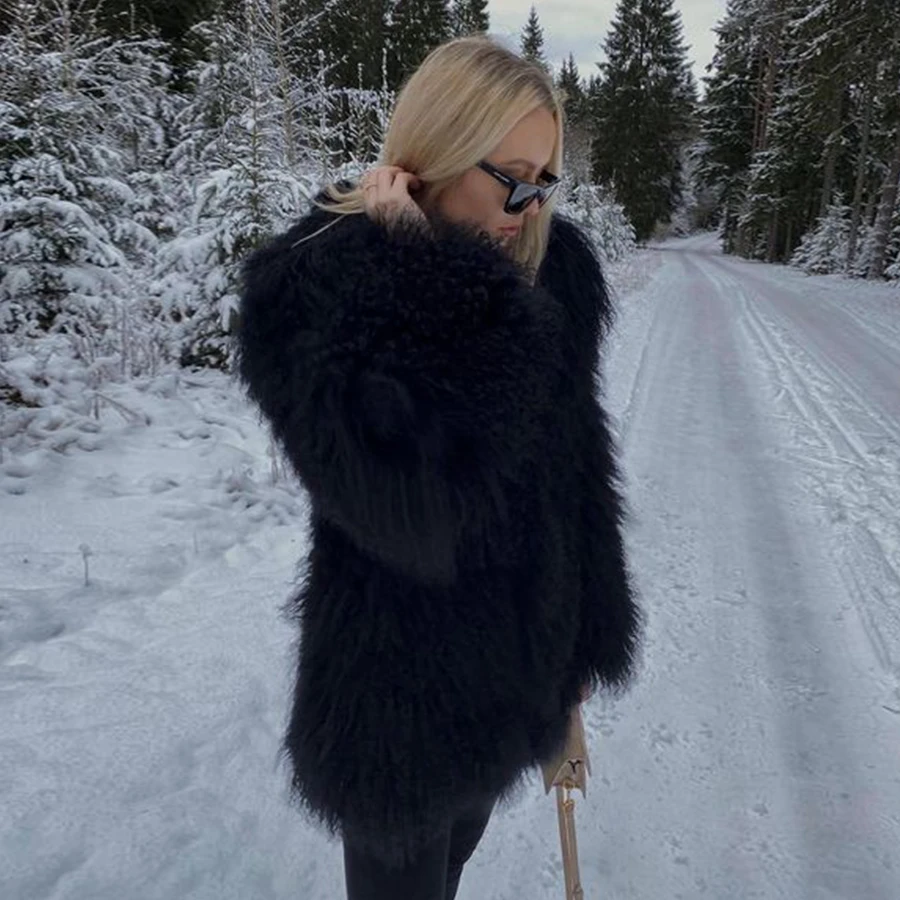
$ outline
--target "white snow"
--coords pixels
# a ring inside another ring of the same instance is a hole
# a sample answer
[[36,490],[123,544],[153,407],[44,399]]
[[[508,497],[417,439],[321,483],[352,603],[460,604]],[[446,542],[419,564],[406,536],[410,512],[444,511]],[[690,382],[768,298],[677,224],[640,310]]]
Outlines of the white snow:
[[[607,351],[607,399],[619,431],[632,514],[628,535],[631,562],[650,622],[640,679],[622,700],[593,699],[585,711],[596,776],[575,809],[586,899],[752,898],[894,900],[900,895],[900,304],[897,289],[722,257],[706,235],[639,252],[616,266],[620,321]],[[53,445],[54,419],[45,415],[32,440],[6,444],[0,463],[0,893],[3,900],[331,900],[343,895],[340,847],[309,827],[287,803],[287,777],[276,755],[288,705],[295,634],[280,613],[306,548],[304,496],[283,474],[275,480],[268,436],[233,383],[219,373],[168,375],[120,386],[68,440]],[[497,813],[463,878],[459,900],[546,900],[563,896],[555,807],[534,780],[512,807]]]

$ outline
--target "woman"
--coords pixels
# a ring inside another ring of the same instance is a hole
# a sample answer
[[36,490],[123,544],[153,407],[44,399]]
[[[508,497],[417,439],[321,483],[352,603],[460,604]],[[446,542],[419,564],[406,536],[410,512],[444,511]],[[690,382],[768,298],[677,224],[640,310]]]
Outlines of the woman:
[[599,342],[612,314],[603,278],[588,242],[570,222],[550,215],[562,157],[562,115],[546,74],[485,38],[465,38],[438,47],[411,77],[397,101],[379,166],[356,185],[334,185],[320,195],[313,212],[247,260],[237,369],[311,495],[312,548],[302,589],[295,601],[301,636],[292,714],[285,741],[296,797],[315,818],[342,837],[349,900],[453,900],[460,876],[498,799],[506,796],[529,767],[551,758],[564,741],[569,715],[589,689],[626,682],[636,647],[639,617],[629,586],[620,531],[622,512],[610,433],[593,391]]

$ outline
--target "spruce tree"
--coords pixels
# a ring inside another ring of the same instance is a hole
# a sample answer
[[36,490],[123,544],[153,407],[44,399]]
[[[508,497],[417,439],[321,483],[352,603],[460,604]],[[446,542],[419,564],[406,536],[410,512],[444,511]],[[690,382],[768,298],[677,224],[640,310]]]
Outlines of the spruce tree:
[[604,44],[607,60],[600,65],[603,76],[599,91],[594,127],[593,160],[594,180],[613,185],[617,198],[634,224],[639,241],[649,237],[658,223],[668,223],[682,195],[682,149],[690,135],[697,95],[683,42],[680,14],[673,9],[673,0],[620,0],[609,34]]
[[179,141],[172,158],[173,173],[183,187],[183,207],[191,211],[175,238],[160,249],[154,272],[154,285],[160,320],[168,323],[182,365],[226,367],[231,349],[227,331],[237,309],[240,264],[249,252],[285,226],[318,187],[320,159],[327,158],[326,149],[309,140],[321,126],[328,132],[327,106],[335,93],[320,81],[305,81],[292,74],[294,53],[279,22],[283,0],[244,0],[240,18],[233,20],[220,14],[200,25],[211,53],[189,72],[194,91],[178,119]]
[[[113,37],[157,37],[165,42],[167,54],[173,67],[173,88],[181,92],[188,89],[186,73],[204,48],[193,29],[200,22],[221,11],[227,16],[240,16],[240,0],[149,0],[105,0],[97,6],[95,14],[97,26]],[[3,17],[0,11],[0,24]]]
[[896,144],[887,171],[880,198],[878,213],[872,232],[872,257],[867,276],[872,279],[881,278],[891,263],[889,256],[889,248],[894,231],[893,224],[898,207],[898,184],[900,184],[900,123],[896,131]]
[[588,184],[591,179],[590,146],[590,133],[587,94],[573,56],[571,53],[561,66],[556,82],[565,117],[564,159],[563,167],[568,176],[577,184]]
[[489,29],[488,0],[453,0],[451,11],[451,29],[454,36],[461,37],[469,35],[486,33]]
[[562,64],[557,80],[557,86],[561,94],[567,120],[572,123],[579,122],[584,113],[585,93],[581,77],[575,62],[574,56],[570,53],[569,57]]
[[431,50],[451,37],[451,20],[449,0],[396,0],[392,11],[389,29],[389,43],[387,73],[389,87],[397,90],[419,65]]
[[322,148],[321,170],[330,172],[335,155],[344,162],[372,159],[377,137],[381,130],[373,104],[375,97],[385,93],[389,14],[393,0],[294,0],[290,3],[292,46],[298,60],[290,67],[302,80],[321,84],[314,112],[304,110],[304,120],[314,133],[312,143]]
[[540,24],[536,8],[532,4],[529,15],[521,36],[521,53],[524,58],[533,62],[546,71],[550,70],[544,54],[544,41],[543,30]]
[[734,252],[739,214],[744,194],[745,177],[752,158],[754,127],[754,100],[760,85],[757,51],[753,49],[755,0],[729,0],[724,20],[715,29],[718,36],[716,51],[710,68],[712,72],[706,79],[706,92],[700,112],[701,139],[698,177],[704,185],[713,192],[719,209],[720,225],[725,252]]
[[790,261],[791,265],[798,267],[810,274],[825,274],[843,271],[846,263],[850,224],[850,208],[839,201],[828,207],[825,214],[819,219],[815,228],[806,233]]
[[173,105],[165,89],[170,74],[159,42],[148,39],[114,39],[102,33],[96,23],[97,4],[21,0],[13,5],[10,33],[0,36],[0,130],[8,139],[0,143],[0,273],[0,330],[30,336],[51,330],[69,336],[78,357],[90,364],[109,350],[115,317],[127,317],[144,298],[134,288],[135,268],[155,252],[157,235],[140,221],[142,200],[148,205],[155,199],[149,190],[139,200],[134,192],[161,163],[165,152],[162,124],[171,118]]
[[880,73],[876,89],[877,126],[874,142],[878,165],[876,214],[873,218],[869,251],[870,262],[867,274],[869,278],[880,278],[886,273],[896,273],[900,268],[900,257],[896,241],[900,211],[900,123],[900,16],[894,15],[889,26],[882,31],[882,39],[879,43]]
[[[788,260],[808,232],[819,232],[838,195],[848,198],[850,211],[846,260],[834,269],[859,273],[878,259],[873,242],[879,234],[883,243],[891,196],[883,177],[896,153],[895,131],[900,123],[900,74],[900,19],[888,4],[863,0],[824,0],[811,6],[803,0],[730,0],[725,19],[718,29],[719,39],[703,111],[702,176],[719,197],[726,250],[771,261]],[[882,228],[873,228],[876,209],[881,209]]]
[[324,62],[328,73],[327,78],[329,86],[348,89],[378,90],[382,87],[384,60],[388,39],[388,22],[393,0],[302,0],[294,9],[297,35],[296,44],[305,64],[299,75],[309,78],[315,76]]
[[827,212],[837,191],[844,193],[844,170],[847,160],[848,79],[841,72],[853,68],[853,59],[858,53],[853,35],[858,4],[853,0],[826,0],[811,9],[798,0],[782,3],[766,2],[760,23],[774,39],[768,39],[767,74],[760,93],[768,102],[762,111],[747,186],[746,208],[739,227],[739,246],[746,254],[772,261],[787,260],[804,235]]

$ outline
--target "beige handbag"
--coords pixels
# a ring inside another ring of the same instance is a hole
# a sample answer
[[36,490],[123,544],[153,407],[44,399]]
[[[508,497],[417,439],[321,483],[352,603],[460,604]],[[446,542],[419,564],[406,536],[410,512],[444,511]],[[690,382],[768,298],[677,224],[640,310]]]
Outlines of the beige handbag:
[[572,710],[566,742],[560,753],[542,766],[545,792],[549,793],[552,787],[556,786],[560,835],[565,882],[566,900],[583,900],[584,894],[580,881],[574,814],[575,801],[570,793],[577,788],[586,796],[587,778],[591,771],[580,704]]

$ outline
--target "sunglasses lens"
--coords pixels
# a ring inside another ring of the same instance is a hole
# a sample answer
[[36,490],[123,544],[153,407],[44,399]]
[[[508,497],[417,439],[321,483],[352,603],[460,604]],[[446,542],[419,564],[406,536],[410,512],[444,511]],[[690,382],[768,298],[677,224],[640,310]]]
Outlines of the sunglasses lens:
[[506,204],[506,211],[512,214],[516,214],[523,211],[535,198],[544,192],[539,186],[527,184],[519,184],[513,190]]
[[557,181],[541,189],[541,195],[538,199],[539,205],[542,205],[553,196],[560,182]]

